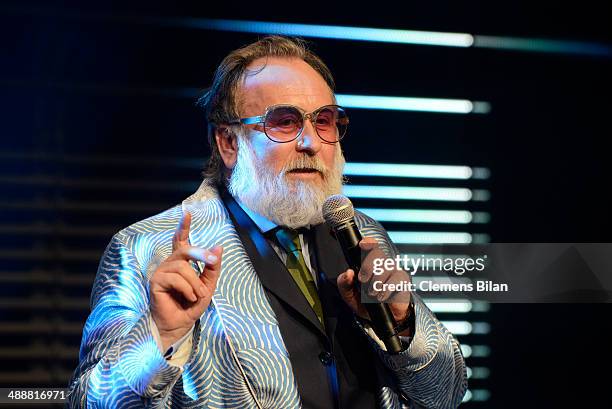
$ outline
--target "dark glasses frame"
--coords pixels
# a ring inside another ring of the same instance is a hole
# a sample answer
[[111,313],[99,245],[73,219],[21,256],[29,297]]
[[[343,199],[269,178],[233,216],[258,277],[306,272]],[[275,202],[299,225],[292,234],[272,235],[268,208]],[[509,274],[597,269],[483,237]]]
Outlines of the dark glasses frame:
[[[309,113],[297,106],[289,104],[276,104],[266,108],[264,115],[250,117],[237,119],[229,122],[228,125],[243,125],[264,124],[264,134],[272,141],[278,143],[288,143],[293,141],[300,137],[305,127],[306,119],[308,119],[312,124],[319,138],[325,142],[330,143],[337,143],[345,136],[349,121],[346,111],[343,107],[334,104],[324,105]],[[302,115],[302,126],[300,129],[292,139],[280,141],[272,138],[267,132],[266,127],[266,117],[277,108],[293,108]],[[330,141],[322,137],[317,129],[316,120],[319,113],[323,110],[330,107],[334,108],[344,113],[345,117],[342,120],[346,120],[344,132],[338,134],[338,138],[334,141]]]

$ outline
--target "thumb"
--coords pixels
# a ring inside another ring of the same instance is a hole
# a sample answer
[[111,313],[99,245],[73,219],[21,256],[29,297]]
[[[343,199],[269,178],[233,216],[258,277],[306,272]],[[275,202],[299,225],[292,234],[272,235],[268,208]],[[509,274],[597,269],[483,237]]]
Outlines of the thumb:
[[344,296],[344,295],[348,293],[352,293],[354,286],[355,274],[352,269],[348,269],[343,273],[339,275],[337,279],[337,283],[340,294]]
[[[221,264],[223,252],[223,246],[216,246],[209,250],[213,253],[209,256],[208,260],[209,262],[205,264],[204,270],[200,276],[201,280],[212,288],[216,287],[217,281],[221,272]],[[211,259],[211,255],[214,260],[213,262]]]
[[359,296],[357,291],[354,285],[355,281],[355,272],[351,269],[349,269],[337,277],[337,281],[339,293],[344,302],[349,306],[354,313],[358,314],[360,309],[360,305]]

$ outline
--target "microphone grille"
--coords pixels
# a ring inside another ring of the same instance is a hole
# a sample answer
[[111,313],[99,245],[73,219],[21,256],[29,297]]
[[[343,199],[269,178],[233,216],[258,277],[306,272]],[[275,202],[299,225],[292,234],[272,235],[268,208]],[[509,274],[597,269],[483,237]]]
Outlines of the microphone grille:
[[352,203],[346,196],[337,194],[339,195],[333,195],[327,198],[323,204],[322,209],[323,218],[329,226],[333,228],[341,224],[354,218],[354,209]]

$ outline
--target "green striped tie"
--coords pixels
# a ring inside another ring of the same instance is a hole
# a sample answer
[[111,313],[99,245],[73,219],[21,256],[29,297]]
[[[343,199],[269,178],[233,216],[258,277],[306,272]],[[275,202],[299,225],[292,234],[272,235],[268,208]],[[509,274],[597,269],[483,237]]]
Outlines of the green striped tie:
[[299,234],[296,230],[288,229],[280,229],[276,231],[276,236],[280,244],[287,254],[286,266],[291,275],[317,316],[320,322],[324,325],[322,306],[319,298],[314,280],[306,265],[301,249]]

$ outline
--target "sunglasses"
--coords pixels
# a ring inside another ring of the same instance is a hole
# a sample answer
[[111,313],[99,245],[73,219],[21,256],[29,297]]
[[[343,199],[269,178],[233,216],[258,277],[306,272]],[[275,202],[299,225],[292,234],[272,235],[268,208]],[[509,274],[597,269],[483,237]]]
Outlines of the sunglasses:
[[330,143],[335,143],[344,137],[348,126],[349,120],[345,110],[341,107],[337,105],[325,105],[309,113],[296,106],[284,104],[270,106],[266,110],[264,115],[238,119],[230,122],[229,125],[236,125],[241,124],[245,125],[258,124],[263,124],[264,132],[269,139],[278,143],[285,143],[290,142],[298,138],[303,131],[306,118],[310,120],[318,135],[323,141]]

